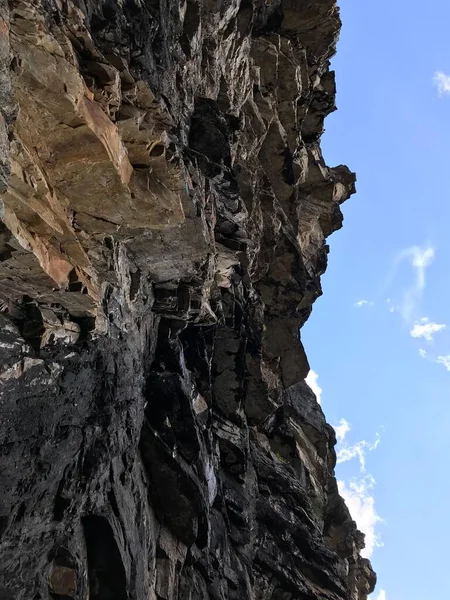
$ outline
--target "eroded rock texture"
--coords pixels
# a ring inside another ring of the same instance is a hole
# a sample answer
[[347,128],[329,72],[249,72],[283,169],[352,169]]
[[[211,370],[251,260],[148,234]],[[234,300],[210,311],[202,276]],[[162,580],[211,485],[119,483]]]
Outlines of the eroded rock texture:
[[334,0],[12,0],[0,7],[0,167],[1,207],[0,240],[1,357],[0,598],[10,600],[365,600],[376,580],[369,563],[359,555],[364,542],[336,489],[334,435],[304,378],[309,368],[298,333],[319,294],[328,250],[324,239],[342,224],[340,205],[354,190],[354,175],[345,167],[327,168],[318,145],[325,116],[335,108],[334,74],[328,68],[341,24]]

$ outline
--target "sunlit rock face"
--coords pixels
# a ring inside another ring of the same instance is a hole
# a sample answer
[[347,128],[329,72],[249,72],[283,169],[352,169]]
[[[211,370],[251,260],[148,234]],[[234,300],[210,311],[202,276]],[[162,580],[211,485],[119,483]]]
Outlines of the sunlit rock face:
[[326,237],[343,224],[340,206],[354,191],[354,176],[345,166],[326,167],[319,147],[325,116],[335,109],[334,73],[328,69],[341,25],[335,0],[213,1],[207,0],[11,0],[0,5],[0,326],[0,598],[9,600],[366,600],[376,581],[369,562],[359,556],[365,542],[338,493],[334,475],[336,438],[304,379],[310,368],[298,333],[321,291],[320,278],[326,267]]

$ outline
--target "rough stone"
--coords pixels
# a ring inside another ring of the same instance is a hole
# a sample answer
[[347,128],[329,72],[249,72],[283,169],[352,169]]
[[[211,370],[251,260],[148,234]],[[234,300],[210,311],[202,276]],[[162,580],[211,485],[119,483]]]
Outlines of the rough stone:
[[325,117],[335,109],[335,80],[330,65],[341,25],[336,0],[231,0],[219,3],[208,0],[12,0],[0,2],[0,568],[1,600],[366,600],[376,581],[370,563],[359,555],[365,542],[338,492],[335,476],[335,436],[304,379],[310,369],[299,333],[321,291],[320,278],[327,266],[327,236],[342,226],[341,204],[354,192],[355,176],[345,166],[327,167],[319,147]]

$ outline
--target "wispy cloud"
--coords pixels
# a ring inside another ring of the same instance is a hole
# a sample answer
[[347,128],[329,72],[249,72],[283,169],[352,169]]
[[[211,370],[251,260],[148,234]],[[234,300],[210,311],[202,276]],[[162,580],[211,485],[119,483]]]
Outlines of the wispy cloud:
[[409,258],[411,261],[411,265],[415,271],[415,281],[410,287],[406,289],[403,295],[403,299],[399,307],[399,311],[405,321],[409,324],[413,320],[417,311],[424,291],[426,286],[426,279],[425,275],[427,267],[431,265],[435,257],[435,249],[429,245],[425,247],[414,246],[403,250],[397,258],[397,263]]
[[321,396],[323,389],[319,386],[318,381],[318,375],[314,370],[310,370],[305,380],[305,381],[314,393],[316,397],[318,403],[321,404]]
[[352,516],[358,527],[365,535],[365,548],[362,554],[368,558],[372,555],[374,548],[382,545],[376,531],[377,524],[382,521],[375,509],[375,503],[372,491],[375,485],[375,480],[370,474],[366,474],[365,461],[365,452],[376,449],[380,440],[378,433],[376,440],[373,444],[364,441],[351,445],[346,442],[346,437],[352,426],[345,419],[341,419],[339,425],[334,427],[338,441],[337,452],[337,462],[341,463],[357,458],[359,462],[361,475],[348,481],[338,480],[339,490],[347,505]]
[[393,313],[394,311],[395,313],[395,307],[392,302],[391,298],[387,298],[386,301],[387,304],[389,308],[389,312]]
[[376,512],[373,494],[373,489],[375,485],[375,481],[372,476],[368,475],[359,479],[354,479],[349,482],[338,481],[338,485],[340,493],[344,499],[351,514],[361,532],[365,534],[365,547],[361,553],[365,558],[370,558],[373,553],[375,547],[380,547],[382,544],[376,532],[376,525],[382,521],[380,516]]
[[441,71],[437,71],[434,76],[433,80],[436,87],[439,95],[442,96],[446,94],[450,94],[450,76]]
[[364,440],[358,442],[354,444],[349,444],[345,439],[347,434],[351,429],[350,424],[345,419],[341,419],[340,424],[334,427],[338,443],[339,444],[336,452],[337,458],[337,465],[351,460],[357,458],[360,464],[361,472],[365,472],[365,453],[368,451],[373,451],[378,447],[380,440],[379,434],[377,432],[375,441],[371,443]]
[[374,450],[378,447],[380,439],[377,433],[377,438],[373,444],[363,440],[353,445],[345,445],[337,450],[337,464],[347,462],[355,458],[358,458],[362,471],[365,471],[365,452]]
[[350,430],[350,425],[345,419],[341,419],[339,425],[335,426],[334,427],[335,432],[336,434],[337,442],[343,442],[345,439],[346,435]]
[[424,359],[429,361],[433,363],[442,364],[446,369],[446,370],[450,372],[450,355],[440,355],[436,357],[429,353],[424,349],[420,348],[419,351],[419,355]]
[[[399,252],[393,262],[385,284],[385,289],[392,284],[401,264],[408,261],[414,272],[414,279],[410,286],[404,289],[401,301],[394,304],[390,296],[385,299],[390,312],[399,313],[408,327],[410,336],[415,339],[434,342],[435,336],[448,328],[446,324],[433,321],[426,317],[420,318],[419,312],[422,298],[426,288],[426,272],[435,259],[436,250],[430,243],[423,246],[411,246]],[[434,355],[423,348],[418,349],[420,357],[428,361],[443,365],[450,372],[450,355]],[[450,76],[448,76],[448,82],[450,87]]]
[[360,300],[354,303],[354,307],[359,308],[361,308],[365,306],[373,306],[374,303],[370,301],[363,299]]
[[441,331],[446,328],[446,324],[439,324],[431,321],[427,318],[423,318],[418,321],[416,321],[410,331],[410,335],[414,338],[423,338],[428,341],[432,341],[434,336],[437,332]]
[[450,355],[446,355],[448,356],[438,356],[437,360],[435,361],[438,363],[444,365],[448,372],[449,370],[450,372]]
[[387,600],[386,591],[383,589],[381,589],[378,593],[375,599],[375,597],[374,596],[374,600]]

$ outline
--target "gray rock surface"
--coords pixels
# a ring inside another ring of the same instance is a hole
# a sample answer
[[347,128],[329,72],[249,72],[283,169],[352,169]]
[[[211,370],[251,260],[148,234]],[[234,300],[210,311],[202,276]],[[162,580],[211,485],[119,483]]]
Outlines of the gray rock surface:
[[365,543],[337,490],[334,474],[336,438],[304,379],[310,367],[298,334],[321,290],[320,280],[327,263],[326,237],[343,224],[340,206],[354,191],[355,176],[344,166],[326,167],[319,146],[325,118],[335,107],[334,73],[328,68],[341,26],[335,0],[20,0],[1,1],[0,6],[0,185],[2,204],[0,228],[0,599],[11,600],[366,600],[376,580],[369,562],[359,555]]

